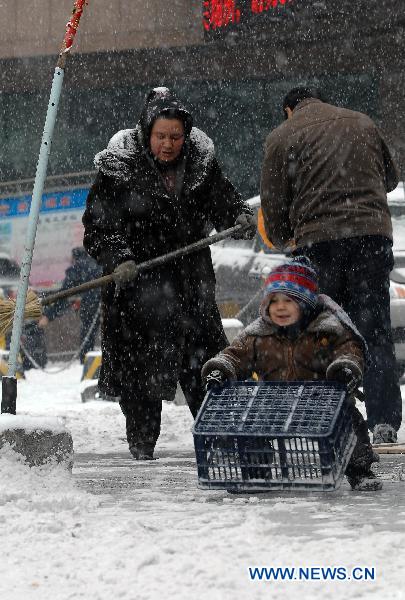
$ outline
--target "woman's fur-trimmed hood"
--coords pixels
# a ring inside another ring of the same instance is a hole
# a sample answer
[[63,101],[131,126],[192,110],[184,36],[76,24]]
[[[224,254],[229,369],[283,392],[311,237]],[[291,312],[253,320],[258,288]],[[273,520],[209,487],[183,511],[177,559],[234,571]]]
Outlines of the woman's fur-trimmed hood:
[[[117,132],[111,139],[106,149],[100,152],[95,156],[94,163],[97,169],[107,176],[116,180],[117,184],[125,184],[145,171],[145,164],[149,164],[144,146],[141,141],[142,135],[139,123],[135,129],[128,129]],[[194,189],[203,182],[208,175],[209,169],[215,156],[214,143],[205,133],[197,128],[193,127],[189,136],[187,152],[187,169],[191,183],[190,188]]]
[[214,145],[211,139],[203,132],[193,126],[193,119],[191,114],[177,97],[167,87],[158,87],[152,89],[147,95],[136,129],[121,130],[112,137],[106,149],[98,153],[95,157],[94,164],[101,173],[116,180],[117,184],[125,184],[145,173],[149,169],[154,170],[154,158],[151,153],[149,143],[150,134],[154,121],[160,117],[178,119],[182,121],[184,126],[184,143],[182,149],[182,158],[186,163],[189,185],[189,189],[194,189],[206,178],[210,165],[214,159]]

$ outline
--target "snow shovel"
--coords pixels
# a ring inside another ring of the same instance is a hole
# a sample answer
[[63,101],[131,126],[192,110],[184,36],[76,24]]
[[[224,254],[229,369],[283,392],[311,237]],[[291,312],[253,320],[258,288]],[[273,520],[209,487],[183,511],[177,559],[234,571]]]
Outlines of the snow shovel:
[[[28,291],[24,314],[24,319],[38,320],[42,315],[42,308],[59,300],[85,292],[92,289],[105,286],[113,281],[113,275],[109,274],[74,287],[40,298],[37,295],[32,289]],[[232,235],[237,232],[246,228],[246,226],[237,225],[230,228],[168,253],[154,258],[137,265],[139,271],[150,269],[168,262],[174,259],[191,253],[207,247]],[[7,333],[11,328],[13,321],[15,309],[15,300],[0,300],[0,335]]]

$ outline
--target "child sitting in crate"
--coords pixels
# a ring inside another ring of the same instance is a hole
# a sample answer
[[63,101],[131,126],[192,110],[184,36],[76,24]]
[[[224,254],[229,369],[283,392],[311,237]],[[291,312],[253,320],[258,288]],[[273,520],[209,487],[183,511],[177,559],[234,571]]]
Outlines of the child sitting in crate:
[[354,393],[361,382],[366,349],[365,342],[343,309],[327,296],[318,294],[317,274],[307,257],[295,257],[272,270],[265,281],[265,293],[260,309],[260,317],[254,321],[224,350],[205,364],[202,371],[208,389],[222,384],[227,380],[241,380],[251,378],[254,372],[262,381],[328,380],[346,383],[352,413],[353,427],[357,437],[357,443],[345,473],[352,489],[365,491],[382,489],[382,483],[371,470],[371,464],[379,459],[371,447],[366,423],[355,405]]

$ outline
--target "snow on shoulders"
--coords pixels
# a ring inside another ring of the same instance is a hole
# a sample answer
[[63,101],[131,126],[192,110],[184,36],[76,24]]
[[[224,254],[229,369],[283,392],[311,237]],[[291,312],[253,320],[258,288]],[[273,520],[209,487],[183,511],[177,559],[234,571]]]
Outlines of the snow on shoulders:
[[170,92],[168,88],[163,86],[159,86],[154,88],[153,87],[153,92],[155,92],[159,94],[170,94]]
[[135,129],[125,129],[119,131],[112,136],[108,144],[107,149],[112,152],[119,152],[124,149],[126,149],[128,144],[128,140],[131,136]]
[[131,177],[132,171],[130,167],[126,164],[134,155],[136,151],[136,142],[135,129],[125,129],[117,132],[109,141],[107,148],[96,154],[94,161],[95,167],[106,175],[120,180],[127,181]]
[[207,155],[207,160],[213,156],[215,151],[213,140],[208,136],[201,130],[193,126],[190,133],[190,139],[196,146],[201,153],[202,154]]

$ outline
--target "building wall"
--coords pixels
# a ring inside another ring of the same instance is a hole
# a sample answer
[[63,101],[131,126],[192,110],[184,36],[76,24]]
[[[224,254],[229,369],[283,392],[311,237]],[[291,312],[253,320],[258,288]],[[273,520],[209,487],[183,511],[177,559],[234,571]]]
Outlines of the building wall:
[[[202,43],[203,31],[201,25],[201,7],[198,1],[188,0],[90,0],[85,7],[75,45],[75,51],[82,53],[105,51],[115,51],[134,48],[176,46]],[[63,39],[65,25],[69,18],[73,7],[73,0],[5,0],[0,0],[0,20],[1,26],[0,49],[0,58],[22,57],[57,54]]]
[[[202,25],[202,0],[89,0],[66,70],[48,170],[50,175],[92,171],[94,154],[105,146],[116,130],[135,126],[147,90],[154,85],[171,85],[191,109],[197,126],[205,130],[215,141],[218,156],[226,173],[245,197],[257,194],[263,143],[268,132],[281,123],[281,99],[291,87],[306,83],[320,85],[329,96],[331,102],[368,113],[381,126],[400,168],[401,180],[405,179],[405,0],[292,0],[289,21],[274,20],[272,14],[260,16],[260,28],[243,27],[204,32]],[[3,182],[34,177],[53,70],[74,0],[0,0],[0,197],[11,187]],[[50,350],[77,348],[78,323],[76,314],[54,323],[48,333]],[[342,12],[335,21],[324,11],[329,7]],[[33,182],[20,185],[31,192]],[[249,0],[236,0],[242,5],[249,6]]]
[[[324,88],[331,102],[366,112],[380,125],[401,169],[401,178],[405,180],[405,48],[404,44],[405,2],[389,0],[329,3],[300,0],[299,6],[333,6],[334,10],[347,11],[347,15],[315,16],[313,11],[296,12],[294,18],[284,22],[261,21],[261,30],[227,30],[202,33],[202,0],[90,0],[83,17],[74,50],[68,61],[48,172],[54,174],[91,170],[94,153],[103,148],[115,130],[135,126],[146,91],[154,85],[172,85],[193,111],[196,124],[212,136],[225,171],[246,196],[257,193],[263,144],[266,134],[282,120],[280,105],[284,94],[293,86],[305,83],[317,84]],[[7,55],[0,64],[0,181],[33,177],[55,60],[55,42],[59,45],[72,0],[36,0],[29,3],[39,23],[36,32],[25,26],[32,40],[47,40],[48,47],[37,45],[38,55],[26,46],[27,57]],[[10,43],[20,54],[24,49],[22,23],[12,37],[6,27]],[[0,0],[0,12],[7,6],[23,15],[21,0]],[[46,32],[61,30],[54,39],[38,33],[42,26]],[[1,37],[0,54],[7,48]],[[41,18],[43,6],[52,7]]]

